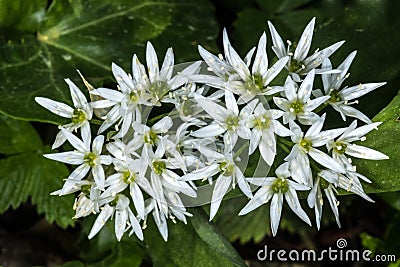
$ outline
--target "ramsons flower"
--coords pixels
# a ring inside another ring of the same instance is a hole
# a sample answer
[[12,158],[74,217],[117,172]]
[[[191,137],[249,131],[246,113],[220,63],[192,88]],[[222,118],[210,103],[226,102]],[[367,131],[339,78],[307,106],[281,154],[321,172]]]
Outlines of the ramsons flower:
[[111,164],[112,160],[111,156],[107,155],[102,155],[102,149],[104,141],[104,136],[100,135],[93,140],[92,147],[90,147],[91,139],[90,130],[88,136],[83,136],[83,140],[80,140],[74,135],[68,131],[62,128],[63,133],[66,137],[70,144],[74,147],[74,151],[63,152],[59,153],[47,154],[43,155],[47,158],[72,165],[79,165],[68,177],[60,193],[62,195],[66,191],[71,191],[70,187],[74,187],[76,182],[82,180],[90,170],[92,174],[97,187],[103,191],[105,184],[105,173],[102,165],[107,165]]
[[[326,95],[330,96],[328,102],[335,110],[339,112],[343,120],[346,120],[346,116],[357,118],[367,123],[371,123],[371,120],[364,114],[350,105],[359,103],[356,99],[386,84],[386,82],[378,83],[371,83],[361,84],[349,87],[346,86],[342,88],[342,84],[349,75],[347,72],[356,54],[355,50],[335,69],[341,72],[337,73],[322,73],[323,88],[323,92],[320,90],[316,90],[312,93],[316,96]],[[322,67],[325,69],[331,70],[332,66],[330,61],[327,57],[322,63]]]
[[316,108],[329,99],[329,96],[323,96],[316,98],[312,100],[310,98],[313,86],[315,71],[311,70],[307,75],[304,80],[299,87],[288,75],[284,87],[284,94],[286,98],[276,97],[273,98],[274,103],[282,110],[284,111],[283,118],[284,125],[285,124],[296,119],[302,124],[306,125],[310,125],[317,121],[320,117],[315,113],[313,112]]
[[141,227],[137,219],[131,210],[129,206],[129,199],[125,195],[121,194],[117,194],[106,204],[104,206],[99,214],[96,219],[90,232],[88,236],[89,239],[93,238],[101,229],[110,218],[115,214],[115,234],[118,241],[120,241],[123,235],[127,230],[131,229],[130,235],[135,233],[137,237],[141,240],[143,240],[143,235]]
[[343,41],[338,42],[322,50],[318,51],[309,56],[308,55],[311,45],[315,22],[315,18],[313,18],[306,27],[293,53],[291,45],[293,45],[289,40],[287,49],[282,39],[271,22],[268,21],[268,23],[273,42],[273,50],[279,59],[289,56],[289,60],[286,67],[295,82],[301,82],[301,76],[305,75],[312,70],[315,70],[316,74],[336,72],[329,69],[315,69],[322,64],[323,60],[330,56],[345,42]]
[[[73,82],[69,79],[65,79],[65,81],[69,86],[71,97],[75,108],[73,108],[63,103],[52,100],[47,98],[39,97],[35,97],[35,101],[39,104],[53,113],[62,117],[71,119],[71,122],[65,125],[61,126],[65,129],[70,132],[75,131],[79,128],[81,128],[82,136],[88,136],[90,133],[90,128],[89,121],[92,118],[93,110],[91,106],[88,102],[85,96]],[[67,139],[62,130],[57,135],[54,143],[52,146],[53,149],[60,147]]]
[[276,153],[276,137],[273,135],[276,134],[283,137],[289,136],[293,133],[288,129],[286,128],[277,120],[283,115],[283,111],[272,109],[266,110],[261,102],[256,107],[253,115],[251,115],[247,125],[250,129],[252,127],[251,134],[249,151],[249,155],[253,153],[258,147],[261,155],[264,160],[267,164],[271,166],[274,160]]
[[300,191],[309,190],[310,188],[304,185],[299,184],[288,179],[291,175],[289,168],[289,164],[286,162],[279,166],[276,170],[276,177],[252,178],[246,178],[251,183],[261,187],[250,200],[244,208],[240,211],[239,215],[244,215],[250,212],[271,200],[270,209],[270,217],[272,234],[275,236],[277,232],[281,216],[283,204],[283,198],[285,198],[288,205],[295,214],[304,221],[311,226],[310,220],[300,204],[296,191]]
[[313,184],[312,175],[308,156],[323,166],[339,173],[345,173],[346,171],[344,167],[338,162],[317,148],[326,145],[331,140],[342,133],[344,129],[338,129],[321,132],[325,119],[325,113],[321,118],[309,128],[305,134],[304,134],[299,126],[291,120],[290,123],[290,129],[293,133],[290,138],[294,144],[290,153],[284,160],[291,162],[290,163],[293,179],[300,183],[311,187]]

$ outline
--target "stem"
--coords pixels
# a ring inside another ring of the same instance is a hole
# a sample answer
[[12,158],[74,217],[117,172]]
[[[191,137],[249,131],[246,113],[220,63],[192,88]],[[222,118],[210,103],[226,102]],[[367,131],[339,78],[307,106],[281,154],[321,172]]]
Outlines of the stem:
[[314,110],[315,113],[318,113],[323,110],[329,105],[329,101],[328,101],[324,103]]
[[101,125],[102,123],[102,121],[94,119],[90,120],[91,123],[97,125]]

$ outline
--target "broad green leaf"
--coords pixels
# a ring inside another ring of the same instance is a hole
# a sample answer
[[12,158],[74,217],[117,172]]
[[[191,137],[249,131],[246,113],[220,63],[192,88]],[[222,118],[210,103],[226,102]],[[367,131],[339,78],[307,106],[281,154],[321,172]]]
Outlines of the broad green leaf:
[[62,179],[68,176],[69,172],[65,165],[48,160],[42,157],[41,152],[28,152],[0,160],[0,186],[1,190],[0,199],[0,214],[9,208],[16,209],[22,203],[28,200],[30,196],[32,204],[37,205],[38,214],[44,213],[47,221],[51,223],[55,222],[60,226],[64,228],[74,224],[72,218],[74,214],[72,208],[73,200],[73,196],[60,197],[56,196],[51,196],[48,194],[62,187]]
[[61,102],[71,103],[68,88],[63,79],[69,77],[78,81],[76,69],[80,69],[90,83],[98,86],[103,81],[112,77],[110,66],[112,62],[119,64],[129,72],[133,53],[137,53],[140,59],[144,59],[145,46],[148,39],[152,41],[158,53],[160,61],[169,46],[175,48],[176,62],[198,59],[196,44],[201,44],[209,49],[214,47],[214,41],[216,33],[216,27],[211,6],[206,0],[198,1],[193,0],[189,1],[180,0],[138,1],[121,0],[111,1],[68,1],[54,0],[40,23],[36,36],[29,34],[23,37],[23,41],[12,40],[10,36],[5,35],[6,41],[0,44],[1,53],[0,58],[0,111],[14,117],[30,120],[54,122],[61,122],[60,118],[54,116],[34,102],[34,96],[48,97]]
[[0,0],[0,33],[14,34],[27,31],[30,32],[35,32],[38,26],[44,15],[47,3],[47,1],[45,0],[15,1],[16,0]]
[[35,130],[26,122],[10,119],[3,115],[0,115],[0,154],[4,154],[7,155],[30,151],[38,150],[42,148],[42,143],[39,136]]
[[355,106],[369,116],[374,116],[390,102],[397,93],[400,83],[400,61],[394,56],[399,52],[400,35],[396,34],[400,26],[400,17],[395,14],[395,10],[400,10],[400,2],[395,0],[368,1],[360,0],[346,1],[344,7],[335,3],[338,1],[323,1],[322,9],[325,14],[331,14],[326,20],[317,20],[311,51],[319,47],[321,49],[340,40],[346,40],[345,44],[332,56],[333,66],[338,66],[345,58],[350,53],[355,50],[359,51],[349,70],[351,74],[348,79],[344,82],[343,86],[350,86],[370,82],[382,82],[387,81],[387,85],[374,91],[359,99],[360,104]]
[[148,228],[145,232],[145,239],[146,246],[153,262],[154,266],[237,266],[246,266],[235,250],[216,230],[208,221],[207,218],[202,210],[196,210],[192,209],[193,218],[188,219],[188,225],[178,222],[175,224],[169,223],[168,227],[169,231],[169,237],[168,242],[164,242],[158,231],[157,227],[150,219]]
[[364,186],[366,192],[383,192],[400,191],[400,175],[399,171],[400,153],[398,146],[400,142],[400,138],[399,134],[400,130],[400,94],[398,94],[389,105],[373,118],[373,121],[379,122],[377,121],[384,122],[378,127],[379,129],[371,132],[366,136],[367,139],[359,144],[379,151],[389,156],[388,160],[373,161],[371,160],[356,160],[357,171],[366,176],[373,182]]

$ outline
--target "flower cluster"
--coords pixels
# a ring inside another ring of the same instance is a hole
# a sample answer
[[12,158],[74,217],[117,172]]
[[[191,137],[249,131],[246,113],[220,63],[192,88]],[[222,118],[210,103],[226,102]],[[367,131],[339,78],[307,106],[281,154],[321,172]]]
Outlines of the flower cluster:
[[[339,42],[309,55],[315,20],[311,19],[296,46],[289,42],[287,48],[273,25],[268,22],[273,42],[272,50],[277,56],[276,62],[270,66],[267,55],[267,35],[263,33],[258,44],[242,59],[230,43],[227,32],[223,32],[224,55],[215,55],[199,46],[201,61],[175,66],[172,48],[168,49],[160,68],[156,53],[151,43],[147,43],[146,66],[134,55],[130,75],[114,63],[111,69],[117,83],[116,88],[95,88],[82,77],[90,95],[90,102],[71,80],[67,79],[74,107],[38,96],[36,102],[57,115],[70,119],[70,123],[61,126],[52,148],[58,148],[68,141],[75,150],[44,155],[50,159],[77,166],[65,180],[64,186],[53,195],[76,194],[75,208],[76,218],[98,214],[88,238],[97,234],[108,220],[115,220],[115,235],[119,241],[127,230],[142,240],[148,216],[152,216],[164,240],[168,238],[168,220],[185,222],[191,215],[187,208],[210,203],[210,221],[216,215],[225,195],[235,187],[251,200],[238,214],[245,214],[270,201],[270,215],[272,234],[276,234],[279,225],[284,197],[293,212],[311,226],[311,221],[299,202],[297,191],[308,191],[307,203],[310,208],[314,208],[316,225],[320,227],[324,192],[339,226],[337,187],[346,190],[372,201],[364,192],[361,181],[370,182],[366,177],[356,171],[351,159],[355,157],[373,160],[387,159],[386,155],[353,142],[365,140],[365,135],[379,125],[353,107],[360,97],[386,83],[369,83],[347,87],[342,85],[348,76],[347,72],[357,52],[352,53],[335,69],[328,58],[344,43]],[[336,129],[323,129],[327,115],[322,112],[328,106],[339,112],[345,122],[348,116],[356,119],[348,126]],[[254,177],[245,177],[246,165],[250,159],[253,169]],[[315,79],[322,79],[323,89],[314,88]],[[278,153],[284,153],[282,162],[276,162],[275,158]],[[357,120],[367,123],[357,128]],[[94,130],[98,134],[91,140]],[[258,149],[259,159],[254,154]]]

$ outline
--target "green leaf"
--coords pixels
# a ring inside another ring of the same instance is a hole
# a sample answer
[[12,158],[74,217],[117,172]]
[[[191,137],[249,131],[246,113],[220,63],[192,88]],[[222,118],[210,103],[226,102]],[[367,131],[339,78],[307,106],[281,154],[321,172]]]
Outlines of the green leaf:
[[[29,32],[35,32],[38,26],[44,15],[47,3],[47,1],[45,0],[15,1],[16,0],[2,0],[0,3],[0,28],[3,28],[0,32],[10,34],[15,34],[15,31],[22,32],[28,31]],[[5,30],[13,29],[13,31],[5,31]]]
[[58,197],[49,195],[51,192],[61,188],[63,178],[67,177],[69,172],[65,165],[45,159],[41,154],[34,152],[29,152],[9,157],[0,161],[0,172],[2,175],[0,179],[0,187],[3,191],[0,195],[0,214],[9,208],[16,209],[19,205],[28,200],[28,197],[31,197],[31,202],[36,205],[39,214],[44,213],[46,220],[51,223],[55,222],[60,226],[64,228],[74,224],[72,207],[73,201],[73,196]]
[[357,167],[357,171],[366,176],[373,182],[370,184],[365,184],[365,192],[383,192],[400,191],[400,175],[399,171],[400,153],[398,146],[400,139],[399,133],[400,131],[400,94],[398,94],[389,105],[373,118],[373,121],[378,122],[378,121],[383,122],[378,128],[380,129],[368,133],[366,141],[359,144],[377,150],[389,156],[388,160],[373,161],[371,160],[355,160],[354,162]]
[[38,150],[42,148],[42,143],[39,136],[33,128],[26,122],[19,121],[8,118],[4,115],[0,115],[0,154],[8,155],[22,153],[22,152]]
[[[68,87],[64,82],[64,78],[69,77],[75,80],[78,76],[75,69],[79,68],[91,84],[97,85],[106,79],[112,77],[110,65],[114,62],[129,70],[133,53],[137,53],[144,60],[145,45],[147,40],[151,40],[157,49],[160,59],[164,54],[167,48],[171,46],[175,49],[177,61],[198,59],[197,44],[201,44],[209,49],[215,47],[216,24],[213,18],[213,11],[210,5],[206,0],[196,1],[175,0],[141,1],[119,0],[113,1],[68,1],[54,0],[40,23],[36,36],[29,34],[19,41],[7,35],[5,42],[0,43],[0,49],[4,52],[0,53],[0,111],[17,118],[50,122],[61,122],[60,118],[54,116],[34,102],[34,96],[42,96],[66,103],[71,103]],[[26,3],[21,0],[16,2]]]
[[395,0],[368,1],[360,0],[346,1],[344,6],[337,5],[336,1],[323,1],[322,9],[324,14],[332,14],[326,17],[325,21],[317,20],[316,28],[311,49],[312,51],[319,47],[321,49],[338,41],[345,40],[346,42],[332,57],[333,67],[338,66],[345,58],[350,53],[355,50],[359,51],[350,68],[351,75],[342,86],[350,86],[370,82],[388,82],[387,85],[372,92],[360,99],[360,103],[356,108],[362,111],[370,117],[374,116],[390,102],[397,93],[400,83],[400,62],[394,55],[398,53],[399,49],[400,37],[397,33],[400,26],[400,17],[396,15],[395,10],[400,10],[400,2]]
[[243,244],[252,241],[259,243],[266,235],[270,236],[271,234],[270,230],[269,211],[269,205],[263,205],[252,212],[242,216],[238,216],[239,211],[247,204],[248,200],[246,197],[236,197],[223,202],[215,219],[216,223],[226,237],[232,242],[239,240]]
[[208,221],[204,211],[192,209],[190,211],[194,216],[188,220],[188,226],[180,222],[168,225],[169,233],[169,237],[168,242],[164,242],[158,231],[157,226],[150,219],[147,231],[145,231],[145,239],[146,246],[153,262],[154,266],[242,266],[246,266],[243,261],[228,241],[224,239]]

